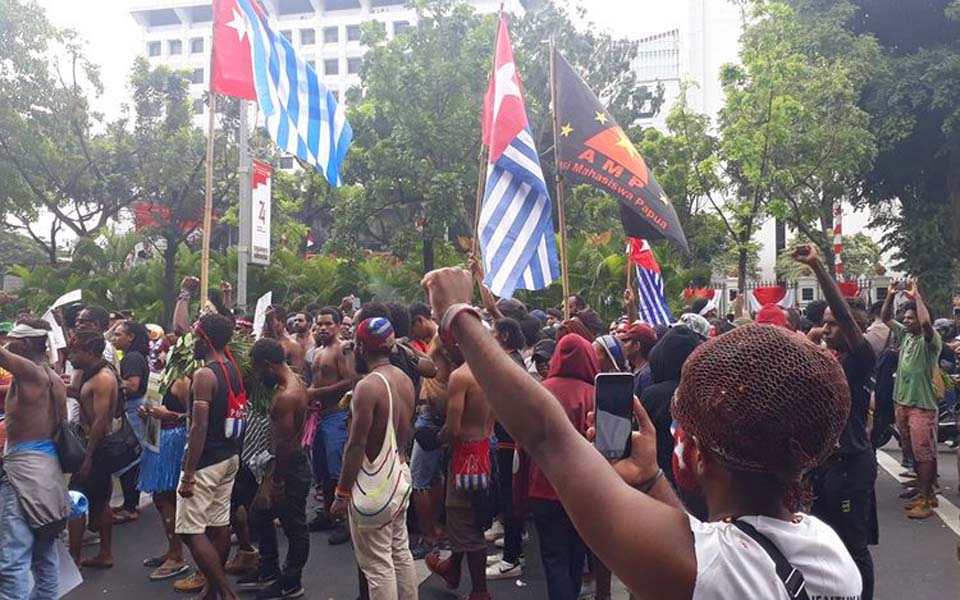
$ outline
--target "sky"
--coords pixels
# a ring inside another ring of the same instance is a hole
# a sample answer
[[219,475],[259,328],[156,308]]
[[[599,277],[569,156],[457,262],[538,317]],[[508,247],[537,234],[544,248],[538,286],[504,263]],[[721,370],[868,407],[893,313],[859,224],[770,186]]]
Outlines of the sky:
[[[45,8],[50,19],[56,26],[73,28],[86,43],[86,56],[93,64],[100,65],[104,96],[96,100],[94,106],[109,117],[118,116],[122,103],[129,101],[129,93],[126,87],[126,78],[133,60],[142,51],[140,30],[129,13],[131,8],[151,4],[150,0],[98,0],[96,10],[91,10],[91,3],[74,0],[38,0],[40,5]],[[587,18],[600,28],[621,37],[636,38],[680,26],[682,1],[665,2],[661,0],[581,0],[580,4],[587,10]],[[569,4],[569,0],[558,0],[562,4]]]

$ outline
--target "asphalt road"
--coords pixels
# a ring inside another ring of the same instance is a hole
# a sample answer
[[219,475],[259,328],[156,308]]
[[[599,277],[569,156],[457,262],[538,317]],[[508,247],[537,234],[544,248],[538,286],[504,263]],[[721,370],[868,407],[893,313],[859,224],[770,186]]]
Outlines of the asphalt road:
[[[960,565],[957,546],[960,541],[960,519],[956,452],[941,445],[940,464],[942,496],[937,516],[925,521],[910,521],[904,517],[901,500],[897,498],[901,488],[894,476],[898,473],[899,450],[894,446],[882,451],[877,491],[881,533],[880,545],[873,549],[877,579],[875,599],[884,600],[916,598],[951,600],[960,597]],[[146,578],[149,570],[141,566],[142,558],[154,555],[164,546],[162,532],[156,510],[146,505],[139,522],[115,528],[114,539],[115,568],[105,571],[85,571],[83,584],[65,597],[69,600],[170,600],[187,597],[174,592],[170,582],[151,582]],[[352,600],[357,597],[357,575],[350,545],[331,547],[326,543],[325,534],[313,533],[311,539],[311,554],[304,578],[306,598],[322,600]],[[528,558],[526,571],[520,579],[490,582],[489,587],[493,597],[522,600],[546,598],[545,582],[537,551],[536,538],[533,534],[526,551]],[[460,591],[450,592],[434,577],[429,577],[421,560],[417,565],[423,581],[420,590],[421,598],[428,600],[450,600],[463,597],[469,590],[465,571]],[[626,598],[626,593],[618,585],[615,598]],[[885,468],[895,471],[892,476]]]

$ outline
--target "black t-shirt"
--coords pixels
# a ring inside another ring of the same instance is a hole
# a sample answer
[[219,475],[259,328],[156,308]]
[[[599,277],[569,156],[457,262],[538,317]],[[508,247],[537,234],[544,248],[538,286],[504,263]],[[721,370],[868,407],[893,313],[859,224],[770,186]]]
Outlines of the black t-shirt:
[[150,370],[148,362],[145,356],[139,352],[135,351],[129,351],[124,353],[123,357],[120,364],[120,370],[121,378],[125,380],[132,377],[140,377],[139,386],[135,392],[127,392],[127,397],[133,399],[143,397],[146,393],[148,387],[149,381]]
[[844,454],[852,454],[873,448],[866,431],[866,422],[871,393],[875,384],[875,376],[876,357],[871,345],[864,339],[861,344],[842,356],[840,362],[846,377],[851,396],[851,409],[850,414],[839,440],[840,452]]

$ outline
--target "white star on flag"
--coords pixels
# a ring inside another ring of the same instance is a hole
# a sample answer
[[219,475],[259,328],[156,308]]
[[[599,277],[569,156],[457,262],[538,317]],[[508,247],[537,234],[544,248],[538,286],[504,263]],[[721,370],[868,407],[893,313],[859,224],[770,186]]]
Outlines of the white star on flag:
[[232,28],[237,32],[239,40],[242,42],[247,33],[247,27],[246,22],[241,14],[237,10],[233,10],[233,20],[225,25]]
[[494,121],[500,110],[503,100],[508,96],[514,96],[522,99],[519,88],[516,82],[516,71],[514,62],[510,62],[503,65],[496,71],[495,76],[496,81],[495,88],[494,115]]

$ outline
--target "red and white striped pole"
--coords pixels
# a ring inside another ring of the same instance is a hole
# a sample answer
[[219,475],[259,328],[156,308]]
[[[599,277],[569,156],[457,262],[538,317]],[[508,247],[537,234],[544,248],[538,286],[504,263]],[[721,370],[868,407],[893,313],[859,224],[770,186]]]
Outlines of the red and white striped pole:
[[844,270],[842,258],[843,249],[842,236],[842,214],[843,216],[842,202],[838,202],[834,211],[834,235],[833,246],[835,269],[835,277],[837,281],[844,281]]

